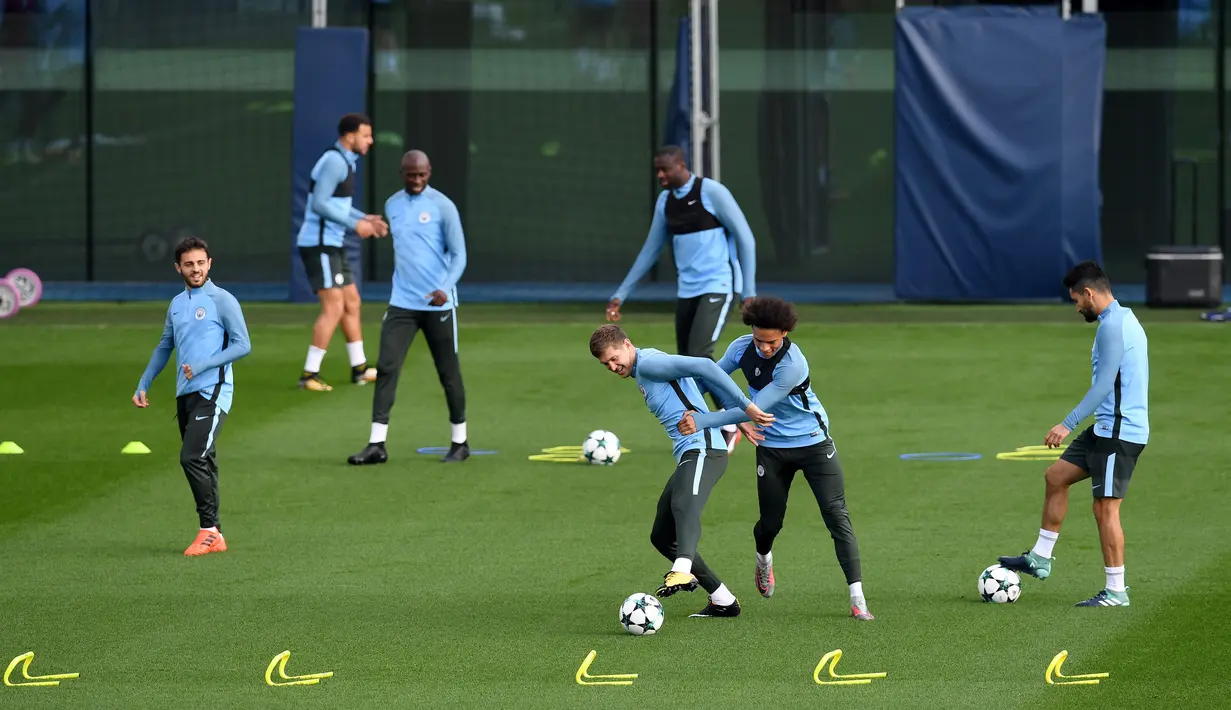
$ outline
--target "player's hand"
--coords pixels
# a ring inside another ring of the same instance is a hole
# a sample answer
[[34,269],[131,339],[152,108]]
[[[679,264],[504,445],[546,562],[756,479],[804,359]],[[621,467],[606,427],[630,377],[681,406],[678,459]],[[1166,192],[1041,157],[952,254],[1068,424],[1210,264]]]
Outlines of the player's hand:
[[429,300],[429,304],[433,306],[443,306],[448,300],[448,295],[443,290],[437,289],[430,293],[427,297]]
[[145,408],[149,407],[149,404],[146,391],[139,391],[133,395],[132,400],[135,406],[139,408]]
[[378,232],[380,228],[377,223],[369,220],[365,218],[358,221],[354,229],[358,236],[365,239],[375,236]]
[[765,437],[761,429],[750,422],[738,423],[738,427],[746,439],[755,446],[759,446],[760,442],[764,441]]
[[773,423],[776,419],[773,415],[763,411],[753,403],[748,406],[744,411],[755,424],[763,426]]
[[380,215],[368,214],[362,220],[370,222],[378,227],[374,236],[379,238],[388,236],[390,230],[389,226]]
[[186,363],[182,367],[183,373],[186,379],[191,380],[193,376],[193,372],[191,366]]
[[1062,424],[1058,424],[1051,429],[1045,437],[1044,444],[1049,448],[1056,448],[1060,447],[1065,438],[1072,432]]
[[610,322],[618,322],[621,317],[620,311],[621,301],[617,298],[613,298],[608,303],[606,307],[606,320]]
[[696,433],[697,427],[693,418],[694,411],[688,411],[682,417],[677,426],[678,431],[681,435],[688,436]]

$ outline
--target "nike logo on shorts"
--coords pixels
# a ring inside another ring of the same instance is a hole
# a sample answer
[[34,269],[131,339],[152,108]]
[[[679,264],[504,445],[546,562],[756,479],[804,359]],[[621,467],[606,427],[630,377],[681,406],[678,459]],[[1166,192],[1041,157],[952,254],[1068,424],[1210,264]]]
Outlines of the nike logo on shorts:
[[445,322],[450,316],[450,314],[445,314],[440,318],[440,322]]
[[199,421],[212,418],[208,415],[204,416],[201,416],[195,417],[195,420]]
[[718,298],[710,298],[712,299],[708,299],[710,303],[717,303],[724,299]]

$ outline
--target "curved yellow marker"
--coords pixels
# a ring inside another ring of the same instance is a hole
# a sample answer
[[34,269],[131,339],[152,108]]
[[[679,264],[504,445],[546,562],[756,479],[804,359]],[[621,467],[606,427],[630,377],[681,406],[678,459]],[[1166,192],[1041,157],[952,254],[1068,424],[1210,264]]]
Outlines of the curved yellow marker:
[[[883,678],[887,677],[887,672],[854,674],[836,674],[836,666],[842,655],[841,649],[836,649],[824,655],[814,670],[813,676],[814,682],[820,685],[857,685],[870,684],[874,678]],[[828,675],[835,680],[823,681],[820,678],[821,669],[828,663]]]
[[[332,677],[333,672],[288,676],[285,671],[285,666],[290,656],[291,651],[287,650],[273,657],[265,673],[265,678],[267,685],[277,687],[290,686],[317,685],[321,679]],[[281,679],[287,682],[275,682],[272,676],[275,666]]]
[[[1098,685],[1103,678],[1109,678],[1110,673],[1097,673],[1066,676],[1061,672],[1061,668],[1068,655],[1067,650],[1062,650],[1051,661],[1045,673],[1045,682],[1050,685]],[[1053,673],[1056,678],[1063,679],[1059,681],[1053,680]]]
[[580,685],[613,685],[626,686],[633,685],[633,679],[637,678],[639,674],[598,674],[592,675],[587,672],[596,658],[596,650],[590,650],[575,675],[576,682]]
[[[6,670],[3,677],[4,686],[15,687],[54,687],[59,685],[61,680],[74,679],[79,677],[78,673],[55,674],[40,676],[31,676],[28,671],[35,654],[31,651],[18,656],[11,661]],[[9,677],[20,663],[22,667],[21,672],[24,679],[32,682],[12,682]]]
[[995,457],[999,460],[1036,461],[1050,461],[1059,459],[1063,452],[1064,448],[1059,448],[1051,449],[1044,445],[1035,445],[1031,446],[1019,447],[1012,452],[1006,452],[998,453]]

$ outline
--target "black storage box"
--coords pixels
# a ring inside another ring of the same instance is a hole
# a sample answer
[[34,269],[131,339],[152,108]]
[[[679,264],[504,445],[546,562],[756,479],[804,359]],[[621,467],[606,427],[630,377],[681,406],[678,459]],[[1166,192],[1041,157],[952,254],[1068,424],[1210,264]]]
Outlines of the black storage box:
[[1211,308],[1221,305],[1222,294],[1223,254],[1217,246],[1170,245],[1153,247],[1146,255],[1147,280],[1146,291],[1146,306],[1151,307],[1198,307]]

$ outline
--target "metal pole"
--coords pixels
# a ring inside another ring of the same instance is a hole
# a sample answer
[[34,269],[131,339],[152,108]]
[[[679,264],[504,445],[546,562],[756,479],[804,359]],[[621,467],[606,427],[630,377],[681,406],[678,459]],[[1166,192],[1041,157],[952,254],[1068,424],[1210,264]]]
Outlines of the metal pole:
[[327,26],[327,8],[328,0],[312,0],[312,28],[323,28]]
[[1082,0],[1082,12],[1084,13],[1091,14],[1098,13],[1098,0]]
[[1061,10],[1062,18],[1068,20],[1071,16],[1071,0],[1062,0],[1061,6]]
[[1226,53],[1226,19],[1227,3],[1218,3],[1217,16],[1215,76],[1215,89],[1216,119],[1218,135],[1217,141],[1216,198],[1216,227],[1218,234],[1218,243],[1224,256],[1224,268],[1223,281],[1226,282],[1226,271],[1228,246],[1227,241],[1226,208],[1226,182],[1225,177],[1227,154],[1226,80],[1225,64],[1227,60]]
[[710,108],[706,116],[706,122],[709,133],[709,160],[710,172],[708,176],[715,180],[720,180],[720,163],[719,110],[719,50],[718,27],[718,0],[708,0],[709,10],[709,54],[710,62],[708,76],[710,88]]
[[85,143],[83,150],[85,181],[84,203],[85,219],[85,236],[86,280],[92,282],[95,276],[94,209],[94,160],[95,126],[94,117],[95,81],[93,3],[87,2],[85,7],[84,26],[85,41],[84,64],[84,123]]
[[702,0],[690,0],[690,98],[691,114],[690,167],[695,174],[704,175],[703,149],[704,129],[704,112],[702,102],[702,85],[701,46],[702,42],[701,25],[702,19],[701,14]]
[[[649,51],[647,72],[649,105],[649,130],[648,134],[650,154],[652,157],[659,144],[657,101],[659,100],[658,81],[659,66],[658,59],[659,44],[658,33],[658,0],[648,0],[648,13],[649,33],[648,37]],[[649,204],[653,206],[661,189],[656,179],[652,178],[646,181],[649,188]],[[650,272],[650,280],[656,283],[659,279],[659,260],[656,260]]]

